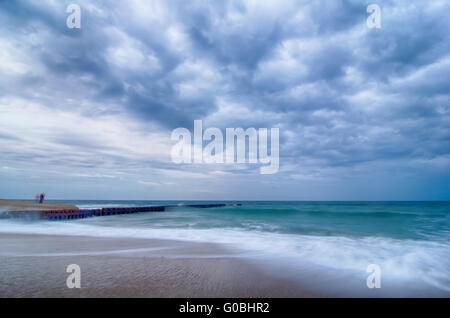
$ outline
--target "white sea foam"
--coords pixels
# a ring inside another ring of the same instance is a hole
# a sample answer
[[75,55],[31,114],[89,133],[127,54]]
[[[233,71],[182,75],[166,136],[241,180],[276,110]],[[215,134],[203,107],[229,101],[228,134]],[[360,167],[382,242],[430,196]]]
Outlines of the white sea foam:
[[10,211],[9,207],[5,206],[1,206],[3,207],[0,207],[0,219],[3,218],[7,218],[9,217],[11,212]]
[[119,207],[123,207],[123,204],[113,204],[109,203],[111,204],[77,204],[77,207],[80,209],[93,209],[108,208]]
[[41,222],[18,222],[14,220],[0,220],[0,232],[8,233],[85,236],[122,238],[149,238],[221,243],[247,251],[248,256],[272,259],[307,266],[319,266],[324,269],[351,271],[364,275],[368,264],[377,264],[383,269],[383,278],[400,281],[418,281],[444,291],[450,291],[450,262],[448,258],[450,254],[450,248],[448,244],[437,242],[410,240],[399,240],[382,237],[351,238],[339,236],[318,236],[272,233],[250,230],[224,228],[220,229],[141,228],[100,226],[90,224],[84,220],[69,223],[45,221]]

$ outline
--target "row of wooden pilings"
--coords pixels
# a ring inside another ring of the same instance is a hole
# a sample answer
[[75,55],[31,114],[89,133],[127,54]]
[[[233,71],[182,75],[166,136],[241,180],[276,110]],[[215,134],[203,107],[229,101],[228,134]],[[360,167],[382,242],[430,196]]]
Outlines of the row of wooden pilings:
[[66,220],[81,219],[99,216],[117,215],[130,214],[144,212],[162,212],[169,208],[181,208],[185,207],[198,208],[211,208],[224,207],[227,205],[221,203],[217,204],[215,203],[213,204],[196,204],[184,205],[180,206],[178,205],[156,206],[130,207],[116,207],[96,209],[89,209],[67,210],[51,210],[39,211],[41,218],[52,220]]
[[142,212],[161,212],[165,211],[165,206],[151,206],[147,207],[116,207],[112,208],[90,209],[66,210],[50,210],[40,211],[40,217],[51,220],[64,220],[81,219],[99,216],[115,215],[130,214]]
[[[6,218],[11,217],[15,218],[28,217],[36,217],[51,220],[66,220],[81,219],[100,216],[131,214],[143,212],[162,212],[169,208],[214,208],[227,206],[227,204],[213,203],[214,204],[200,204],[178,205],[152,206],[130,207],[114,207],[95,209],[60,210],[45,210],[23,211],[18,211],[10,212],[4,215],[1,215],[0,218]],[[236,206],[241,206],[242,204],[237,203]],[[228,204],[229,205],[235,205],[233,204]]]

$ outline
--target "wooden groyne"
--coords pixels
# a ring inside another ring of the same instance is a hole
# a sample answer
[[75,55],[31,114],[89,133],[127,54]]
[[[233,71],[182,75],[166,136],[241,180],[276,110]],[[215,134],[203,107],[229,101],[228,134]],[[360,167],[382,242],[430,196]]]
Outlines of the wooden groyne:
[[226,206],[226,204],[194,204],[192,205],[177,205],[155,206],[129,207],[115,207],[96,209],[56,210],[19,211],[12,211],[7,213],[4,217],[36,217],[51,220],[66,220],[81,219],[93,217],[103,216],[120,215],[147,212],[163,212],[168,208],[181,208],[185,207],[198,208],[213,208]]

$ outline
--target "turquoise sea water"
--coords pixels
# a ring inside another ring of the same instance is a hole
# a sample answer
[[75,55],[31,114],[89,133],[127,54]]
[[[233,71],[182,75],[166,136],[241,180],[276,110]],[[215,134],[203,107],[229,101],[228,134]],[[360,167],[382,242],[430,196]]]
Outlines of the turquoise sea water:
[[241,250],[243,255],[285,265],[289,273],[305,272],[305,268],[330,273],[340,273],[354,278],[356,284],[362,280],[361,286],[365,286],[366,269],[369,264],[378,264],[382,270],[384,286],[412,286],[424,292],[418,295],[428,296],[427,289],[447,296],[450,290],[450,202],[240,202],[243,206],[228,206],[220,208],[200,209],[182,207],[183,204],[204,203],[213,201],[58,201],[75,204],[81,208],[93,208],[113,206],[180,205],[163,213],[148,213],[92,218],[72,221],[14,220],[0,220],[0,232],[57,234],[97,236],[171,239],[218,243]]

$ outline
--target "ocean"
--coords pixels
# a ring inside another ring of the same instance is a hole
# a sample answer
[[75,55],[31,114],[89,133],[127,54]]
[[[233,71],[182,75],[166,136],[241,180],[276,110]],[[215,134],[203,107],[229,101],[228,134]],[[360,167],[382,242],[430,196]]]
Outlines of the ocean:
[[[98,217],[67,221],[55,221],[24,219],[0,219],[0,233],[62,235],[73,235],[122,238],[148,238],[217,243],[240,252],[235,256],[244,258],[289,279],[301,281],[307,287],[330,296],[450,296],[450,202],[240,202],[243,206],[230,206],[208,209],[186,208],[182,204],[209,203],[223,203],[212,201],[48,201],[74,204],[81,208],[156,205],[179,205],[162,213],[151,213]],[[366,270],[371,263],[380,267],[381,288],[369,289],[365,281],[371,273]],[[208,255],[214,257],[221,255]]]

